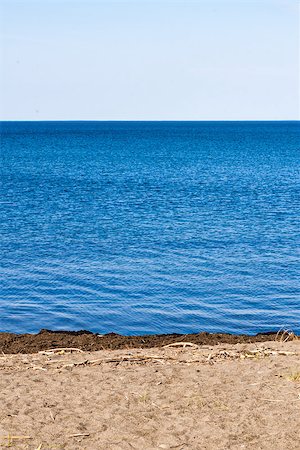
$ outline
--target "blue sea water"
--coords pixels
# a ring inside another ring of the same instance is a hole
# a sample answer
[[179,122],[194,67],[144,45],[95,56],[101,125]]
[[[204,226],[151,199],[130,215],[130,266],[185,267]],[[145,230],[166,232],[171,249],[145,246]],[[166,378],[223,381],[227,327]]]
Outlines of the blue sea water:
[[300,122],[1,122],[1,270],[0,331],[35,332],[42,328],[59,329],[88,329],[100,333],[113,332],[128,334],[207,331],[211,332],[254,333],[287,327],[300,332],[300,258],[299,254],[300,158]]

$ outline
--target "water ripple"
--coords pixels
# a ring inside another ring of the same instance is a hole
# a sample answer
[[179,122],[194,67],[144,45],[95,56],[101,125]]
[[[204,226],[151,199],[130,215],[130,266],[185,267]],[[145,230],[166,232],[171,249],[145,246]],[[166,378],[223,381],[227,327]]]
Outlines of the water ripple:
[[15,332],[34,332],[43,327],[55,329],[89,329],[100,333],[113,331],[126,334],[211,331],[254,333],[288,327],[300,332],[299,233],[300,181],[299,146],[300,128],[298,123],[188,123],[2,123],[1,147],[3,158],[0,211],[1,238],[1,273],[0,329]]

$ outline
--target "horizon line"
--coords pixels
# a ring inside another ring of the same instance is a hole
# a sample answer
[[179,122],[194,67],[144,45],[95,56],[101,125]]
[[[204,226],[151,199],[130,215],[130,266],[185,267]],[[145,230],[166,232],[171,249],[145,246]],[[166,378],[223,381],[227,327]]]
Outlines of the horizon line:
[[158,123],[165,122],[300,122],[300,118],[298,119],[201,119],[192,119],[194,120],[186,119],[144,119],[140,120],[136,119],[120,119],[122,120],[115,119],[111,120],[107,119],[106,120],[100,119],[101,120],[95,119],[45,119],[37,120],[33,119],[25,120],[15,119],[17,120],[9,119],[0,119],[0,123],[6,122],[7,123],[13,122],[30,123],[36,123],[47,122],[84,122],[106,122],[104,123],[113,122],[122,122],[126,123],[131,122],[160,122]]

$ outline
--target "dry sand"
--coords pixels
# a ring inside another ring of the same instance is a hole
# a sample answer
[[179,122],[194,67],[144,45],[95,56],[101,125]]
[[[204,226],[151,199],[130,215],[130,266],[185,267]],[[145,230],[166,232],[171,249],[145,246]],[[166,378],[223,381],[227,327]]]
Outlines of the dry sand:
[[34,450],[59,449],[139,449],[205,449],[209,450],[242,449],[300,449],[300,340],[284,343],[270,342],[230,345],[157,348],[86,352],[6,355],[0,356],[1,393],[0,428],[0,446]]

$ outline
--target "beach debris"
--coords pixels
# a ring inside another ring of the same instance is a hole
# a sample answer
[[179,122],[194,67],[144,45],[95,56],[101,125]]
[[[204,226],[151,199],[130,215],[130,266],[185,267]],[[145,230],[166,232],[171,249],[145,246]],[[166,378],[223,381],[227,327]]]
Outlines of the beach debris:
[[281,355],[286,356],[292,356],[298,353],[294,352],[279,350],[275,350],[264,348],[257,348],[252,350],[251,349],[238,351],[229,350],[225,351],[220,351],[215,353],[211,353],[208,357],[208,360],[217,359],[244,359],[248,358],[251,359],[258,358],[262,358]]
[[137,355],[139,356],[129,357],[111,358],[91,360],[87,360],[79,362],[75,362],[64,365],[60,367],[61,369],[66,368],[71,368],[80,366],[95,365],[100,365],[103,363],[116,363],[118,364],[124,362],[132,362],[139,363],[149,361],[155,361],[163,363],[164,360],[177,360],[177,358],[167,357],[162,356],[158,355],[152,356],[145,355],[141,356]]
[[43,350],[45,351],[40,351],[37,353],[44,355],[50,355],[55,354],[62,355],[66,353],[72,353],[74,352],[83,353],[83,350],[82,350],[78,348],[52,348],[54,349]]
[[283,351],[279,350],[277,353],[279,354],[277,355],[282,355],[287,356],[292,355],[296,355],[296,354],[295,352]]
[[[175,342],[159,349],[155,354],[150,355],[140,349],[135,352],[130,351],[124,354],[98,359],[85,359],[77,360],[70,357],[73,352],[84,353],[82,350],[75,348],[51,349],[39,353],[48,356],[47,361],[41,361],[37,366],[37,359],[33,360],[30,364],[26,361],[27,369],[46,371],[51,369],[60,370],[66,369],[71,370],[76,367],[94,366],[104,364],[113,364],[117,365],[125,363],[130,364],[146,364],[150,362],[161,364],[214,364],[223,360],[231,360],[260,359],[268,357],[289,356],[299,355],[299,352],[283,350],[280,343],[280,348],[275,348],[262,346],[254,348],[244,347],[235,348],[235,346],[212,349],[205,349],[195,344],[188,342]],[[57,355],[65,355],[67,358],[56,358]],[[184,353],[181,351],[185,344],[186,348]],[[190,352],[188,357],[185,352]]]
[[276,341],[283,343],[287,342],[288,341],[298,340],[298,336],[296,336],[294,332],[291,330],[281,328],[277,333],[275,338],[275,342]]
[[175,343],[168,344],[164,346],[163,347],[163,348],[180,347],[187,348],[185,347],[200,348],[199,345],[189,342],[173,342]]
[[222,350],[214,353],[212,352],[208,355],[201,355],[201,358],[185,359],[178,359],[178,357],[169,355],[143,355],[125,356],[113,358],[108,358],[92,360],[87,360],[76,362],[70,362],[57,368],[60,369],[68,369],[81,366],[92,366],[110,363],[116,363],[117,365],[124,362],[131,363],[146,363],[152,361],[164,364],[165,362],[182,363],[188,364],[209,362],[211,364],[219,360],[226,359],[245,359],[262,358],[272,356],[276,356],[279,354],[289,356],[298,354],[293,352],[276,351],[264,349],[254,349],[256,350],[238,351],[226,351]]
[[78,433],[74,434],[68,435],[69,438],[74,437],[86,437],[90,436],[90,433]]
[[4,436],[0,436],[0,446],[2,446],[2,442],[4,441],[5,442],[5,446],[7,446],[9,447],[13,445],[13,441],[24,440],[29,440],[33,438],[30,436],[16,436],[8,434],[9,435]]
[[[296,382],[299,382],[300,380],[300,371],[292,373],[291,374],[287,376],[288,380]],[[300,394],[299,395],[300,397]]]

